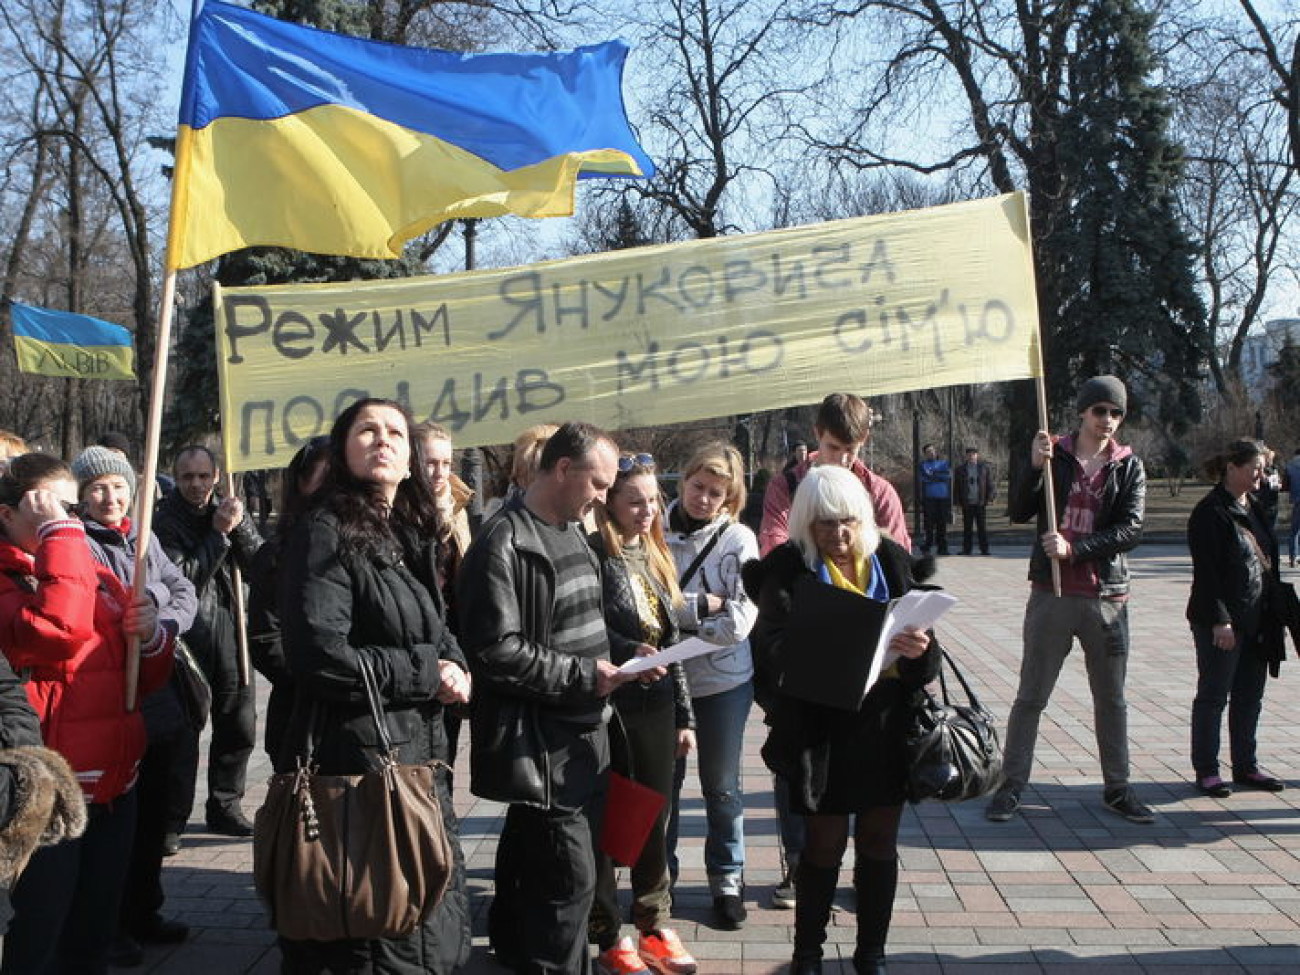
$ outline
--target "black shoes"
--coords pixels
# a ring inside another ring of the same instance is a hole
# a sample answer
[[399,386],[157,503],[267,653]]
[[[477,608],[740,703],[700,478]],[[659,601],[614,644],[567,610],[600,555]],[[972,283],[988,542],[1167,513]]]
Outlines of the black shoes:
[[165,834],[162,843],[162,855],[165,857],[171,857],[176,855],[180,852],[181,844],[180,833],[170,832]]
[[747,918],[747,911],[739,894],[725,894],[713,898],[713,912],[716,925],[720,930],[739,930]]
[[1232,789],[1219,775],[1197,777],[1196,788],[1204,795],[1214,798],[1228,798],[1232,793]]
[[229,807],[217,807],[211,806],[207,807],[206,822],[209,832],[216,834],[235,837],[252,837],[254,830],[253,825],[244,814],[237,804]]
[[156,914],[152,919],[131,929],[130,937],[137,942],[151,944],[178,944],[186,940],[190,931],[189,926],[179,921],[165,919]]
[[1241,774],[1234,774],[1233,779],[1234,784],[1244,789],[1276,793],[1285,790],[1285,785],[1282,780],[1257,770],[1253,772]]
[[1104,797],[1104,804],[1106,808],[1130,822],[1140,824],[1149,824],[1154,823],[1156,817],[1154,812],[1142,802],[1138,798],[1131,788],[1126,787],[1107,793]]
[[113,939],[108,951],[107,959],[110,966],[116,968],[134,968],[142,966],[144,962],[144,952],[142,947],[136,940],[125,934],[119,934]]

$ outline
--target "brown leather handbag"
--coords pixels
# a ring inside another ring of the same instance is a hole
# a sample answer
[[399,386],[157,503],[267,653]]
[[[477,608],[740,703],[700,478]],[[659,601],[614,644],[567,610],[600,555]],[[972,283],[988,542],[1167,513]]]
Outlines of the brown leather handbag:
[[360,775],[321,775],[314,772],[313,755],[300,759],[297,770],[271,777],[266,800],[255,816],[254,849],[254,885],[269,909],[272,927],[286,939],[330,941],[346,939],[402,938],[411,935],[436,907],[448,885],[454,863],[435,783],[436,770],[443,762],[404,766],[396,761],[373,673],[363,657],[361,671],[380,746],[380,768]]

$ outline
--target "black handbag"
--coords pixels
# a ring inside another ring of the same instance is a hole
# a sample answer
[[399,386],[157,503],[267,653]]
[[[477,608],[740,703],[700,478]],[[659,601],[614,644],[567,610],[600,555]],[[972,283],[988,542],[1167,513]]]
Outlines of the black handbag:
[[212,703],[212,690],[207,678],[183,640],[177,638],[174,648],[173,682],[184,708],[189,725],[196,732],[201,732],[207,723]]
[[[942,700],[924,688],[917,694],[905,740],[908,762],[907,791],[909,800],[914,803],[929,800],[956,802],[979,798],[992,792],[1000,785],[1002,777],[1002,751],[991,713],[983,707],[961,671],[945,649],[939,647],[942,656],[939,674]],[[954,704],[950,698],[944,672],[944,663],[950,668],[965,692],[968,704]]]

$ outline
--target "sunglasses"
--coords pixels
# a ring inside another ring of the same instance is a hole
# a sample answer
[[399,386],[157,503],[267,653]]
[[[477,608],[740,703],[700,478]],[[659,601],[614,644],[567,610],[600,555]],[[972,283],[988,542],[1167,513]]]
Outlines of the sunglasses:
[[618,469],[620,473],[629,473],[636,467],[654,470],[655,462],[653,455],[646,453],[620,455],[618,462]]
[[1096,405],[1090,408],[1090,413],[1094,416],[1100,418],[1104,418],[1108,416],[1115,419],[1119,419],[1123,418],[1125,414],[1125,410],[1117,407],[1108,407],[1100,405]]

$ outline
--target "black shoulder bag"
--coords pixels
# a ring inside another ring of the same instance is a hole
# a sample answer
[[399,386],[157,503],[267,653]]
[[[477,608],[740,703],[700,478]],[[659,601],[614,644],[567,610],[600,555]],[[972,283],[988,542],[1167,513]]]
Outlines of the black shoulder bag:
[[[979,798],[995,790],[1002,780],[1002,751],[991,713],[982,705],[963,674],[946,650],[939,646],[942,657],[939,674],[942,700],[938,699],[926,688],[918,691],[906,738],[908,764],[907,791],[909,800],[914,803],[930,800],[956,802]],[[950,668],[965,692],[967,704],[954,704],[950,698],[944,672],[944,664]]]

